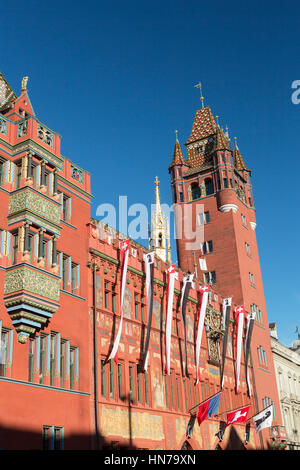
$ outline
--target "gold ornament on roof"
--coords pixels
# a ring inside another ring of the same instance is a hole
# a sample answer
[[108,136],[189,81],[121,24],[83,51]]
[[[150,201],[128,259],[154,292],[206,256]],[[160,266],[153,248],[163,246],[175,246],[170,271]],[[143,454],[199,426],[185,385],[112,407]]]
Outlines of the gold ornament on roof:
[[27,76],[25,77],[23,77],[22,82],[21,89],[22,91],[27,90],[27,85],[28,79],[29,77]]

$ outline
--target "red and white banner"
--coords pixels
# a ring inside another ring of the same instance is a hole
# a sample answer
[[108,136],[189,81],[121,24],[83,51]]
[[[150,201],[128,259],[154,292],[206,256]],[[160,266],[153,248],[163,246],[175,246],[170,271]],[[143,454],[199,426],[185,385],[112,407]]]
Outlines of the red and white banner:
[[256,315],[255,311],[251,313],[247,315],[247,320],[246,318],[247,324],[246,329],[245,350],[245,360],[246,376],[248,392],[249,398],[252,395],[250,379],[249,366],[250,347],[253,328]]
[[198,318],[197,334],[196,345],[196,363],[197,383],[198,383],[200,379],[200,352],[202,337],[204,323],[205,319],[207,303],[208,301],[209,285],[205,285],[200,287],[200,292],[202,293],[201,304],[199,309]]
[[121,336],[122,331],[123,319],[123,306],[124,296],[126,284],[127,269],[130,244],[130,239],[120,242],[120,256],[121,278],[121,293],[120,312],[121,318],[120,320],[118,332],[114,343],[113,348],[109,357],[109,360],[112,359],[117,363],[118,361],[118,348]]
[[227,413],[227,419],[226,426],[233,424],[247,421],[247,416],[251,405],[248,405],[246,406],[231,412]]
[[186,312],[187,302],[189,294],[190,288],[193,287],[193,278],[194,274],[189,274],[183,278],[183,285],[182,287],[180,304],[181,320],[183,332],[184,348],[184,363],[182,369],[184,373],[185,376],[188,376],[187,350],[186,331]]
[[241,363],[242,343],[243,330],[244,320],[244,306],[240,306],[235,309],[236,334],[236,391],[237,395],[239,393],[240,379],[240,367]]
[[167,273],[167,306],[166,329],[165,343],[166,347],[166,365],[165,369],[167,374],[170,375],[170,361],[171,339],[172,328],[173,310],[173,304],[174,290],[176,271],[176,265],[175,264],[168,266]]
[[146,283],[147,301],[148,317],[147,328],[147,332],[144,350],[144,362],[143,367],[146,372],[148,367],[149,353],[149,344],[150,340],[152,319],[153,303],[153,293],[154,271],[154,252],[144,254],[144,259],[146,275]]

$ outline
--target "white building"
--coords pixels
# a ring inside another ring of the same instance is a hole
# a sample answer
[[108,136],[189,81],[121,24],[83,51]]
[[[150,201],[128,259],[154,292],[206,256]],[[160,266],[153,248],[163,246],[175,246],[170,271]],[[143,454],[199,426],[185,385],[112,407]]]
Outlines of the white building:
[[282,416],[287,436],[287,448],[291,450],[300,450],[300,336],[298,333],[298,338],[290,348],[280,344],[278,340],[276,324],[272,323],[269,325],[271,338],[271,347],[273,354],[274,363]]

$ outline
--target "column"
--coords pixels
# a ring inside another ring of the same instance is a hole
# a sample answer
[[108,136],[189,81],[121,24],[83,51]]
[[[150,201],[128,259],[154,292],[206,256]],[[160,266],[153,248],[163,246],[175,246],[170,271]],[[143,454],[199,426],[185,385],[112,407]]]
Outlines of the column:
[[28,152],[27,170],[27,179],[32,178],[32,156],[33,156],[32,152]]

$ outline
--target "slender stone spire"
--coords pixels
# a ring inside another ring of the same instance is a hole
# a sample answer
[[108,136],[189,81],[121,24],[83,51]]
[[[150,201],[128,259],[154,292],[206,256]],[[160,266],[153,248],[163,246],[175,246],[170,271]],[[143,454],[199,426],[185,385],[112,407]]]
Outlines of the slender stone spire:
[[152,213],[151,228],[151,232],[149,235],[153,245],[152,249],[153,249],[156,255],[164,261],[168,261],[171,262],[170,233],[169,235],[169,224],[168,220],[161,207],[160,194],[159,186],[160,184],[157,175],[154,182],[155,186],[155,208]]

